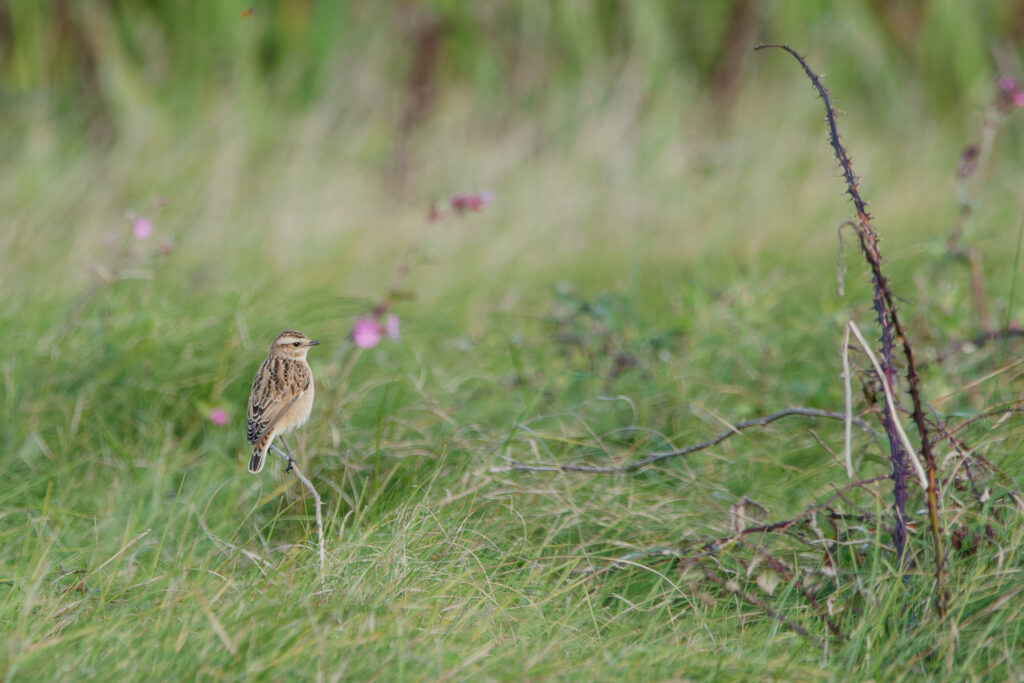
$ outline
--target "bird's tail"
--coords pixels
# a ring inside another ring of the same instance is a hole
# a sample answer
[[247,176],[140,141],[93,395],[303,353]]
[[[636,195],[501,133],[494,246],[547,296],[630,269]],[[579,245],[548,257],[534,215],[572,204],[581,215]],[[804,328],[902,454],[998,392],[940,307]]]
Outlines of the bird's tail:
[[248,467],[249,473],[258,474],[263,469],[265,462],[266,455],[269,449],[272,437],[269,433],[255,443]]
[[265,458],[265,453],[261,453],[254,449],[248,467],[249,473],[258,474],[263,469]]

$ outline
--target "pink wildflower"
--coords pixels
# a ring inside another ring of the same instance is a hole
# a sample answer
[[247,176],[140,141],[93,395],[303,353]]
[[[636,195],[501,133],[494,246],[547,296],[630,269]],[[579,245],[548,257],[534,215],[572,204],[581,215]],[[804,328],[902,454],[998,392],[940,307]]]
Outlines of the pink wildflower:
[[1006,109],[1012,107],[1024,107],[1024,92],[1017,81],[1011,77],[1007,76],[1001,76],[998,81],[999,91],[997,98],[997,103],[1001,108]]
[[353,341],[359,348],[371,348],[377,345],[381,341],[386,331],[374,318],[360,318],[355,324],[352,334]]
[[493,192],[485,191],[480,193],[470,194],[458,194],[451,197],[450,202],[451,209],[458,213],[462,213],[466,211],[479,211],[492,202],[494,198]]
[[374,317],[364,317],[356,321],[352,334],[353,341],[359,348],[371,348],[377,345],[385,336],[394,341],[400,341],[400,321],[397,315],[388,314],[383,325],[379,320],[384,311],[374,311]]
[[227,424],[228,420],[228,415],[226,411],[222,409],[214,409],[209,416],[210,421],[217,426],[223,426]]
[[132,221],[132,231],[136,239],[141,241],[149,238],[152,234],[152,222],[147,217],[138,217]]

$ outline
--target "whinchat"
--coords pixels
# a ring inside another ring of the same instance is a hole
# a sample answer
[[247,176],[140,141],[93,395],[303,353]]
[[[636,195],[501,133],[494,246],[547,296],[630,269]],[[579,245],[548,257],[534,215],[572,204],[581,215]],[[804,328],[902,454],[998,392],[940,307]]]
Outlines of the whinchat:
[[266,358],[260,366],[254,379],[248,405],[247,424],[247,438],[253,449],[248,469],[252,473],[259,473],[263,468],[266,455],[275,437],[282,437],[286,433],[304,424],[309,418],[314,397],[314,382],[306,357],[310,348],[320,343],[295,330],[284,330],[274,340]]

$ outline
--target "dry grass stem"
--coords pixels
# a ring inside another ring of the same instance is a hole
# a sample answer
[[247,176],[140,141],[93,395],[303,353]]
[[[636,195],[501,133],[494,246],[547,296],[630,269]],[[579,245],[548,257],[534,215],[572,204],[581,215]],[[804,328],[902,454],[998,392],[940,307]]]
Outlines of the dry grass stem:
[[854,322],[849,321],[846,328],[855,335],[872,364],[883,388],[888,408],[893,418],[893,422],[901,442],[916,473],[923,489],[928,490],[928,479],[923,467],[917,457],[916,451],[909,439],[899,419],[891,387],[885,379],[885,375],[872,349]]
[[321,512],[322,502],[320,496],[310,481],[302,472],[294,458],[279,449],[275,444],[271,444],[270,448],[285,460],[288,465],[288,470],[294,471],[295,475],[310,493],[315,503],[315,514],[318,542],[319,576],[322,584],[325,578],[326,558],[323,529],[322,510]]
[[849,360],[849,351],[850,329],[848,325],[844,330],[844,337],[842,351],[842,357],[843,371],[842,375],[844,387],[844,406],[845,410],[844,429],[844,459],[848,477],[852,480],[854,476],[852,461],[852,397],[851,378]]

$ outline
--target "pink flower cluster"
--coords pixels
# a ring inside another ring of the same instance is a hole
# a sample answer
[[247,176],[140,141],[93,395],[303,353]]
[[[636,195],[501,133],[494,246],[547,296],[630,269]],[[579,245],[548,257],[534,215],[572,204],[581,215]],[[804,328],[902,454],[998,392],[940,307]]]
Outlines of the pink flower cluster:
[[480,193],[468,194],[457,194],[450,198],[450,205],[453,211],[460,213],[467,211],[474,211],[479,212],[493,201],[494,197],[492,192],[486,191]]
[[[476,193],[464,193],[453,195],[447,202],[451,211],[457,214],[461,214],[469,211],[478,212],[494,201],[494,194],[488,190]],[[431,223],[441,219],[446,215],[436,204],[432,204],[428,216],[427,220]]]
[[[135,239],[140,242],[145,241],[152,237],[154,232],[154,224],[151,218],[144,214],[135,215],[133,211],[129,216],[132,234]],[[170,254],[173,251],[174,245],[172,241],[164,238],[156,248],[158,252],[164,255]],[[157,210],[162,207],[165,202],[163,199],[157,199],[151,205],[151,210]]]
[[152,234],[153,227],[152,222],[150,219],[144,216],[140,216],[132,220],[132,231],[135,238],[140,241],[148,239]]
[[999,93],[998,100],[1005,108],[1020,107],[1024,107],[1024,92],[1016,80],[1008,76],[1004,76],[999,79]]
[[398,316],[389,313],[382,324],[380,317],[364,317],[357,320],[353,329],[352,336],[353,341],[359,348],[371,348],[375,346],[385,337],[396,341],[400,340],[400,322]]
[[214,409],[209,413],[209,418],[212,423],[217,426],[223,426],[227,424],[228,420],[228,413],[223,409]]

